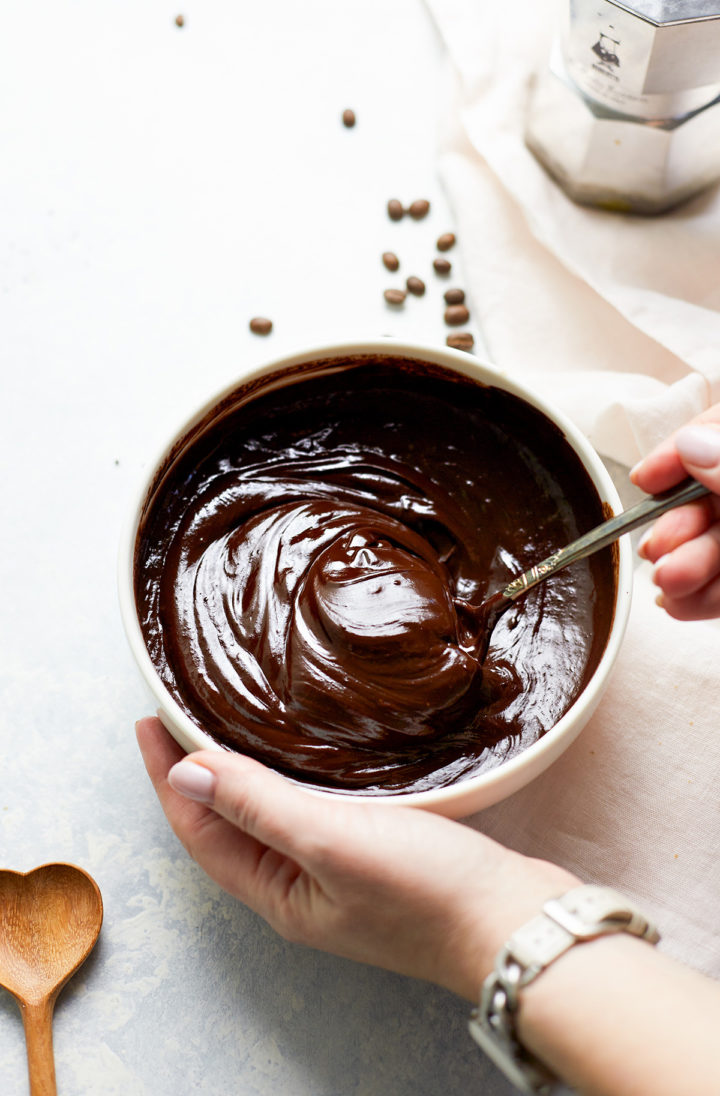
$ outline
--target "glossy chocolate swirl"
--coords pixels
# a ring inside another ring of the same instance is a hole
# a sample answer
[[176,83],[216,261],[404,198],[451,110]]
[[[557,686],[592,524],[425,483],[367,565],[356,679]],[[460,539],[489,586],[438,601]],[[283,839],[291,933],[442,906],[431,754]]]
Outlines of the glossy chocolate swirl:
[[419,363],[374,359],[348,363],[266,391],[241,391],[188,440],[155,484],[138,537],[136,595],[149,653],[169,689],[195,722],[225,745],[254,755],[299,780],[340,790],[384,793],[437,786],[477,771],[536,739],[558,719],[579,693],[600,657],[613,615],[614,583],[610,551],[551,578],[500,619],[487,652],[479,611],[483,598],[501,583],[602,519],[601,506],[581,465],[559,432],[544,417],[506,393]]

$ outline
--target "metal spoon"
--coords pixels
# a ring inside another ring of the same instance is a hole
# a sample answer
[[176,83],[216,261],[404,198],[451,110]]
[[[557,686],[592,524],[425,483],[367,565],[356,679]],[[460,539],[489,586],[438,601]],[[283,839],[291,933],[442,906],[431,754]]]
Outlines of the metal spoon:
[[103,908],[100,892],[95,882],[85,871],[70,864],[56,863],[44,865],[28,873],[0,870],[0,984],[14,996],[20,1005],[26,1037],[30,1096],[55,1096],[56,1087],[52,1039],[52,1018],[55,1001],[61,989],[90,953],[97,939],[102,922]]
[[710,493],[709,488],[692,479],[686,479],[679,485],[663,493],[649,496],[636,505],[599,525],[564,548],[560,549],[513,580],[503,589],[486,600],[481,608],[481,613],[488,623],[488,633],[492,629],[499,615],[517,599],[542,581],[569,565],[605,547],[619,538],[623,534],[654,520],[667,511],[695,500]]

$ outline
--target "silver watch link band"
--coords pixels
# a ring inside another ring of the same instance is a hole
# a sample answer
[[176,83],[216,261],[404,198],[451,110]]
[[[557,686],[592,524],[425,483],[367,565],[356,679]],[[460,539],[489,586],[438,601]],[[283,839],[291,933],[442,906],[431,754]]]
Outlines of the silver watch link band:
[[496,1065],[521,1092],[551,1096],[561,1083],[549,1069],[522,1046],[517,1037],[516,1017],[520,1002],[520,991],[537,977],[543,970],[577,943],[619,932],[626,932],[654,944],[660,939],[657,929],[629,899],[610,888],[587,884],[574,888],[562,896],[545,902],[541,913],[514,932],[497,956],[493,970],[483,984],[479,1006],[472,1012],[469,1026],[472,1036]]

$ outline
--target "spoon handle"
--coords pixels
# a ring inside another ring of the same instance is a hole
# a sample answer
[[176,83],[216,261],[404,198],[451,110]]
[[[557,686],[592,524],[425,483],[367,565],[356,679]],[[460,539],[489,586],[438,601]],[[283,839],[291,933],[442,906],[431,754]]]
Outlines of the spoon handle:
[[636,505],[599,525],[567,546],[554,553],[509,583],[501,593],[501,600],[506,603],[511,602],[546,578],[567,566],[607,546],[622,535],[657,518],[668,510],[690,502],[710,493],[710,489],[692,479],[687,479],[677,486],[661,494],[649,496]]
[[22,1004],[22,1015],[26,1040],[30,1096],[56,1096],[57,1092],[53,1051],[52,1022],[54,1000],[46,998],[36,1004]]

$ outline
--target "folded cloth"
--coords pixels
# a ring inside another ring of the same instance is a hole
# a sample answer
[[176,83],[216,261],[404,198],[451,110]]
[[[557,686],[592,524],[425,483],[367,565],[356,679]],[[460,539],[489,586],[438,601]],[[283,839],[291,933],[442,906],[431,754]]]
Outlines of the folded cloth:
[[[579,207],[552,181],[524,144],[524,123],[532,73],[547,63],[559,13],[553,4],[527,0],[502,5],[480,0],[426,0],[447,46],[452,91],[441,121],[439,165],[454,212],[473,311],[493,363],[561,406],[605,456],[627,467],[683,422],[720,399],[720,189],[716,187],[674,211],[650,219]],[[638,570],[628,632],[607,691],[594,717],[568,752],[528,788],[468,821],[514,849],[563,864],[585,880],[612,884],[636,899],[659,923],[666,951],[706,973],[720,975],[720,622],[678,623],[656,606],[648,565]]]
[[715,187],[677,209],[656,217],[622,215],[575,205],[552,180],[524,144],[524,124],[533,73],[546,66],[561,12],[552,0],[516,0],[511,4],[492,4],[487,0],[426,0],[446,44],[452,79],[451,99],[441,119],[439,166],[455,215],[473,311],[493,362],[558,404],[590,438],[600,453],[630,466],[672,430],[720,398],[720,187]]

